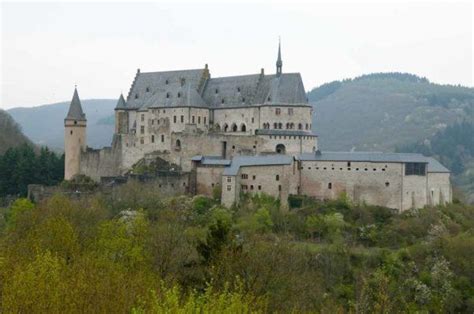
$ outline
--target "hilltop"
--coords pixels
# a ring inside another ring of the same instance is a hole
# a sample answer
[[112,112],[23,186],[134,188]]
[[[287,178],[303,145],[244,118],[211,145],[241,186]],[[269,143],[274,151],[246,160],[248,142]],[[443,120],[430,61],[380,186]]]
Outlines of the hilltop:
[[16,147],[24,144],[28,144],[32,145],[31,141],[23,134],[21,128],[9,114],[5,110],[0,109],[0,156],[7,150],[12,147]]

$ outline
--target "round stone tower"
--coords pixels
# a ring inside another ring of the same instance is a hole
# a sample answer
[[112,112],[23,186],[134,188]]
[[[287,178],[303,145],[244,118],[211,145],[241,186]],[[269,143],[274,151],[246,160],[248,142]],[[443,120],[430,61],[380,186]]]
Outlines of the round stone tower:
[[77,88],[75,88],[73,97],[69,109],[68,113],[64,121],[65,125],[65,145],[64,149],[65,153],[65,171],[64,180],[70,180],[75,175],[80,173],[81,152],[86,151],[86,129],[87,121],[81,105],[77,90]]

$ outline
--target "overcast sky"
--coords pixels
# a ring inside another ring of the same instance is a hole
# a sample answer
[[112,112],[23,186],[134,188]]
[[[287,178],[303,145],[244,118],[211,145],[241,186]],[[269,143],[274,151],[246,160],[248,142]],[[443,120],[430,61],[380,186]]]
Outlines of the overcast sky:
[[259,3],[224,4],[210,3],[205,4],[111,3],[96,4],[92,3],[33,4],[1,3],[1,108],[38,105],[70,100],[76,83],[81,98],[118,98],[121,91],[126,95],[138,67],[143,72],[179,69],[201,68],[208,62],[212,77],[258,73],[263,66],[266,73],[274,73],[279,35],[282,41],[283,72],[301,72],[307,90],[327,82],[353,77],[368,73],[394,71],[415,73],[437,83],[473,86],[472,66],[473,8],[470,2],[425,2],[416,4],[398,1],[390,4],[377,2],[356,3],[279,4]]

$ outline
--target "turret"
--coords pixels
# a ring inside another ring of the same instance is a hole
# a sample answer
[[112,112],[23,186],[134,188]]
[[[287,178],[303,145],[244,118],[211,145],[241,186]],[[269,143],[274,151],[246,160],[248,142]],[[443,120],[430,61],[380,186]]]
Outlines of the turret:
[[78,95],[77,88],[75,88],[73,97],[69,107],[68,113],[64,121],[65,129],[65,177],[64,175],[65,180],[70,180],[75,175],[80,173],[80,166],[81,152],[86,151],[86,128],[87,122],[85,114],[83,112],[80,100]]
[[123,96],[123,94],[121,94],[115,108],[115,133],[118,134],[124,134],[128,133],[128,119],[127,104]]

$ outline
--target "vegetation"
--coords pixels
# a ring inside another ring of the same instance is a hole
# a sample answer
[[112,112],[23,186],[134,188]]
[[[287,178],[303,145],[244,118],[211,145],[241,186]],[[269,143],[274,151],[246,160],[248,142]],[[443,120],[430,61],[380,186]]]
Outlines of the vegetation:
[[37,205],[21,199],[2,211],[4,219],[0,219],[0,304],[3,312],[131,312],[135,313],[164,312],[244,313],[249,312],[385,312],[461,312],[472,313],[474,309],[474,207],[460,204],[415,210],[398,214],[387,208],[354,205],[343,195],[336,201],[320,202],[305,198],[291,199],[296,208],[281,210],[278,201],[265,195],[245,197],[241,205],[230,209],[220,206],[215,199],[202,196],[159,199],[149,186],[130,183],[118,188],[115,193],[103,195],[99,194],[73,201],[62,196],[55,196]]
[[0,155],[6,152],[6,150],[12,147],[16,147],[23,144],[27,144],[31,145],[30,141],[27,137],[23,135],[21,128],[13,119],[8,113],[1,109],[0,110]]
[[55,185],[62,181],[64,174],[64,154],[60,157],[56,154],[52,152],[47,148],[41,148],[37,154],[31,146],[25,144],[20,146],[8,149],[3,155],[0,155],[0,198],[9,195],[15,195],[26,196],[28,184],[34,184]]

